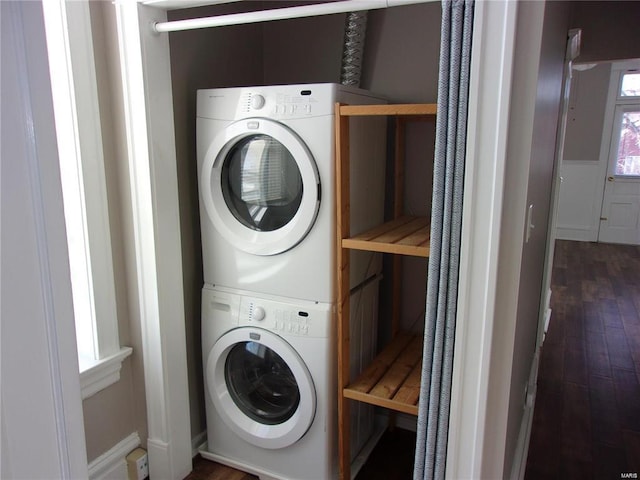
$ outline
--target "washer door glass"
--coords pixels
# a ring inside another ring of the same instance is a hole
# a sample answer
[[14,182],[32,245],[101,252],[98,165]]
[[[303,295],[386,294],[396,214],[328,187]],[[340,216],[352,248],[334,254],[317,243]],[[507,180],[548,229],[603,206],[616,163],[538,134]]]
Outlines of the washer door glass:
[[267,330],[250,327],[241,327],[230,330],[219,338],[208,353],[205,371],[207,390],[217,413],[227,426],[237,435],[253,445],[269,449],[279,449],[293,444],[305,435],[312,423],[315,415],[317,398],[311,374],[297,351],[283,338]]
[[267,346],[256,342],[243,342],[233,347],[228,354],[225,369],[225,376],[231,397],[240,410],[254,420],[269,425],[274,425],[282,423],[292,417],[298,407],[300,400],[300,393],[294,375],[282,358]]
[[295,215],[300,205],[303,191],[302,177],[293,157],[287,148],[279,141],[267,135],[262,134],[245,137],[232,148],[223,164],[221,187],[226,204],[236,219],[250,229],[260,231],[274,231],[286,225]]

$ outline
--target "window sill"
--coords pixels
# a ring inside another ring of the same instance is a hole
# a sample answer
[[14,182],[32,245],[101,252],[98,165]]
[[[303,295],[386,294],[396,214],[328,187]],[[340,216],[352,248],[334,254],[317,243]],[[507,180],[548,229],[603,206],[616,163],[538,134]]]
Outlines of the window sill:
[[100,360],[86,361],[80,361],[80,378],[82,397],[83,400],[88,398],[116,382],[120,379],[120,371],[122,362],[132,354],[132,347],[123,347],[116,353]]

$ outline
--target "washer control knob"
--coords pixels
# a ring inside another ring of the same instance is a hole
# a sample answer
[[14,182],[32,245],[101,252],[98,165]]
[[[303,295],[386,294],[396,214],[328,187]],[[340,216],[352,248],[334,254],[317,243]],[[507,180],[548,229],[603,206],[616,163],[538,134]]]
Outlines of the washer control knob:
[[257,321],[261,321],[265,319],[266,313],[263,307],[257,306],[253,309],[253,316],[252,314],[253,319]]
[[251,96],[251,105],[253,109],[258,110],[262,108],[265,104],[265,98],[261,95],[257,94]]

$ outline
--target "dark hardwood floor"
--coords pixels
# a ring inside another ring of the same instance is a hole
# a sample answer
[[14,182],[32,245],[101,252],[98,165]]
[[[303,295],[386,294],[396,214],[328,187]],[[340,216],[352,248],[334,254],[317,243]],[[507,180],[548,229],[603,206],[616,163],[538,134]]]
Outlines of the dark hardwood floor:
[[194,458],[193,465],[193,471],[184,480],[256,480],[258,477],[205,459],[198,455]]
[[525,480],[560,478],[601,479],[639,478],[633,475],[625,477],[625,473],[640,474],[640,247],[580,242],[558,241],[556,245],[552,283],[552,318],[542,350],[536,401]]
[[[382,437],[366,463],[357,475],[356,480],[412,480],[416,436],[413,432],[397,428],[391,431],[387,431]],[[184,480],[257,480],[255,476],[209,461],[198,456],[194,459],[193,472]]]

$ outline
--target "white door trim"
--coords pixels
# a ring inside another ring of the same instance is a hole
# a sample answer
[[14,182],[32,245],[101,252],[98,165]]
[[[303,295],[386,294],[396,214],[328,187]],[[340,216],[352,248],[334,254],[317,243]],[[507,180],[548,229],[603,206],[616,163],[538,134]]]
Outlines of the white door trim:
[[447,459],[446,478],[481,478],[491,462],[486,441],[487,418],[489,379],[492,363],[492,344],[496,305],[496,291],[504,185],[516,28],[518,3],[482,1],[476,3],[475,11],[468,121],[467,158],[464,197],[473,201],[464,201],[458,308],[453,371],[453,379]]
[[1,2],[2,27],[2,120],[11,120],[2,125],[2,270],[1,376],[0,425],[0,478],[86,478],[88,473],[72,300],[62,198],[42,8],[41,2]]
[[151,479],[183,479],[192,470],[190,419],[187,367],[182,263],[171,81],[168,36],[153,34],[149,26],[155,22],[166,20],[166,12],[154,8],[142,6],[133,1],[115,3],[118,25],[132,200],[138,282],[138,300],[141,322],[148,430],[147,444]]
[[[612,174],[611,167],[611,157],[617,153],[618,138],[613,136],[614,130],[614,125],[619,119],[618,115],[619,109],[623,108],[618,101],[618,97],[621,79],[621,75],[626,71],[632,69],[637,69],[640,65],[640,59],[631,59],[612,63],[603,128],[601,146],[599,160],[599,170],[600,190],[597,192],[600,197],[600,207],[597,211],[594,221],[598,225],[597,240],[607,242],[612,240],[610,233],[601,235],[601,230],[606,221],[601,220],[607,212],[604,212],[605,198],[607,195],[607,177]],[[629,103],[635,103],[639,101],[630,98]],[[605,240],[600,240],[602,236]]]
[[[564,148],[572,74],[572,62],[579,53],[581,38],[581,29],[572,29],[568,31],[563,77],[563,81],[559,120],[559,128],[556,143],[550,204],[549,209],[550,213],[549,217],[542,291],[540,303],[540,312],[536,350],[542,346],[548,326],[548,322],[551,314],[550,303],[551,282],[558,222],[557,222],[560,194],[561,170]],[[575,50],[577,41],[577,51]]]

